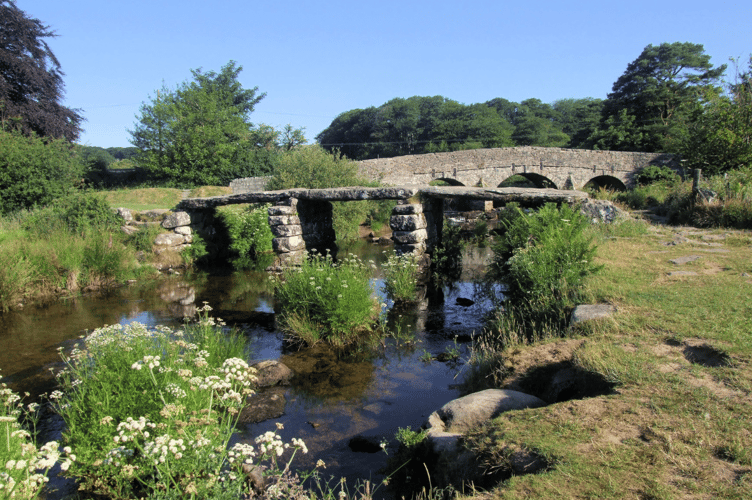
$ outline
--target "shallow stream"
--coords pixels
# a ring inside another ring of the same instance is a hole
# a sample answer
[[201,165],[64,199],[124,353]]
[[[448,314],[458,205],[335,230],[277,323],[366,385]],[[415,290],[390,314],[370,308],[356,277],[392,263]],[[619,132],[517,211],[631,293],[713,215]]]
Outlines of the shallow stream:
[[[424,293],[426,297],[410,308],[388,311],[390,329],[401,332],[398,339],[388,338],[375,348],[345,355],[320,347],[295,351],[286,346],[282,333],[274,328],[274,302],[265,273],[222,273],[164,277],[157,281],[120,288],[101,296],[76,298],[0,316],[0,375],[14,390],[35,395],[53,390],[56,386],[48,370],[59,363],[58,348],[70,349],[81,335],[103,325],[136,321],[150,325],[180,325],[182,318],[207,301],[214,309],[211,314],[244,331],[248,335],[252,362],[277,358],[296,373],[288,387],[265,390],[265,396],[275,402],[269,420],[241,425],[238,441],[250,440],[268,430],[276,430],[275,423],[283,423],[282,439],[303,438],[310,453],[296,457],[295,465],[306,470],[320,459],[326,463],[324,477],[381,481],[379,470],[386,464],[387,455],[381,451],[370,453],[351,450],[351,439],[360,435],[373,442],[388,441],[386,452],[396,452],[395,433],[400,426],[418,429],[432,412],[457,396],[473,333],[481,331],[484,316],[492,305],[478,296],[470,276],[483,272],[489,255],[488,250],[469,247],[463,259],[463,277],[457,283]],[[382,247],[363,242],[346,250],[378,263],[385,258]],[[435,356],[452,351],[460,358],[441,362]],[[381,281],[375,278],[376,293],[380,293]]]

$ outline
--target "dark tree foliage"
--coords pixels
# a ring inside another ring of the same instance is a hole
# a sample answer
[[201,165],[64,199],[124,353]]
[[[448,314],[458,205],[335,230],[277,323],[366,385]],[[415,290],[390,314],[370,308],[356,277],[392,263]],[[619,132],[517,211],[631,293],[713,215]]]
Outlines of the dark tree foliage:
[[63,74],[58,61],[44,39],[56,36],[54,32],[39,20],[31,17],[17,7],[14,0],[0,0],[0,127],[17,127],[27,135],[34,133],[42,137],[55,138],[64,138],[70,141],[76,140],[81,132],[80,124],[83,119],[77,110],[70,109],[60,104],[64,94]]
[[400,155],[474,148],[511,146],[511,125],[493,109],[480,104],[465,105],[441,96],[414,96],[406,99],[395,98],[377,107],[351,110],[341,114],[315,138],[321,145],[331,151],[336,149],[349,158],[357,160],[380,157],[391,157]]
[[676,42],[662,44],[658,46],[648,45],[636,60],[629,64],[624,74],[614,83],[612,91],[605,102],[599,128],[588,141],[589,145],[597,149],[653,152],[658,151],[675,152],[686,136],[691,116],[705,103],[708,96],[718,93],[717,82],[726,69],[726,65],[714,68],[702,45]]

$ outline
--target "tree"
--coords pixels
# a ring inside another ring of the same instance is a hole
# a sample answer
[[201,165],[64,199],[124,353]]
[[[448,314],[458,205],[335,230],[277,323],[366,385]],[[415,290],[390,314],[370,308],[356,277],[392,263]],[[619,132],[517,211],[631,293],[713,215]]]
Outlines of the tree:
[[83,119],[77,110],[70,109],[60,104],[64,93],[63,74],[59,62],[44,39],[56,36],[52,30],[37,19],[31,18],[17,7],[14,0],[0,0],[0,128],[18,127],[26,136],[33,134],[50,138],[64,138],[70,142],[75,141],[79,136]]
[[752,57],[750,57],[748,70],[744,72],[735,71],[735,81],[727,84],[727,93],[714,98],[703,108],[691,125],[688,138],[684,143],[681,153],[689,168],[700,168],[708,174],[714,174],[744,167],[752,167]]
[[511,146],[511,126],[494,109],[481,104],[465,105],[441,96],[414,96],[409,98],[395,98],[377,107],[351,110],[341,114],[324,130],[316,138],[319,143],[330,151],[337,149],[348,157],[359,160],[378,157],[390,157],[399,155],[484,147]]
[[192,70],[193,80],[182,84],[174,91],[164,88],[157,92],[157,98],[141,106],[141,115],[131,134],[131,143],[141,151],[137,159],[140,166],[159,178],[169,179],[175,182],[193,184],[226,184],[233,178],[262,174],[256,160],[255,151],[259,137],[248,119],[256,104],[265,97],[264,93],[257,95],[258,88],[244,89],[237,76],[243,69],[231,60],[219,73],[212,72],[203,73],[201,69]]
[[603,99],[587,98],[574,99],[571,98],[567,99],[561,99],[552,103],[552,107],[554,111],[554,122],[561,130],[565,134],[571,138],[566,147],[575,148],[583,147],[587,139],[597,127],[600,119],[603,105]]
[[[690,118],[706,101],[708,96],[718,93],[717,81],[726,69],[726,64],[714,69],[702,45],[676,42],[662,44],[658,46],[648,45],[636,60],[629,64],[626,71],[615,83],[605,102],[599,127],[587,142],[596,149],[651,152],[658,151],[671,152],[676,150],[686,135]],[[620,127],[626,127],[618,133],[613,132]]]

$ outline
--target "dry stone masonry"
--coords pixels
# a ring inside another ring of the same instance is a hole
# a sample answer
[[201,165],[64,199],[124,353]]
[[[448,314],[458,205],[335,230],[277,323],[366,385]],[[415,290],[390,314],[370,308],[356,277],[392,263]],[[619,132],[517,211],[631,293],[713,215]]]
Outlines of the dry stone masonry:
[[441,238],[443,219],[444,200],[464,200],[506,203],[514,201],[524,206],[536,206],[547,202],[572,203],[586,201],[587,194],[577,191],[566,190],[515,188],[474,188],[451,186],[396,186],[392,187],[350,187],[323,189],[297,189],[241,193],[217,197],[185,199],[177,207],[189,213],[192,220],[200,214],[221,205],[248,203],[274,203],[268,210],[270,227],[274,236],[273,247],[278,257],[278,266],[294,265],[300,262],[306,251],[316,250],[322,253],[329,249],[336,250],[335,242],[336,238],[332,225],[332,201],[384,200],[389,199],[398,200],[398,205],[394,208],[390,221],[396,251],[400,253],[415,252],[430,253]]
[[485,149],[403,156],[390,158],[366,160],[359,162],[360,174],[367,178],[391,185],[427,185],[434,180],[445,180],[465,186],[496,187],[513,175],[523,175],[537,184],[540,179],[547,179],[559,189],[580,189],[593,179],[604,178],[617,180],[627,187],[633,186],[635,173],[648,165],[665,165],[679,170],[678,158],[671,154],[585,150],[524,146],[520,147]]

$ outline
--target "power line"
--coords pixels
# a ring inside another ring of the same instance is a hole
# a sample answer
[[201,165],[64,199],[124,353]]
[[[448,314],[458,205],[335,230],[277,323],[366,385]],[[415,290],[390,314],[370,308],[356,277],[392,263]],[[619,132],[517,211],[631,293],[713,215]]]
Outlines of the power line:
[[344,142],[324,143],[320,143],[321,146],[347,146],[370,145],[405,144],[403,145],[418,144],[425,144],[432,143],[439,144],[442,142],[450,143],[455,142],[481,142],[498,140],[498,138],[493,137],[491,138],[475,138],[430,140],[404,141],[388,141],[366,142]]

